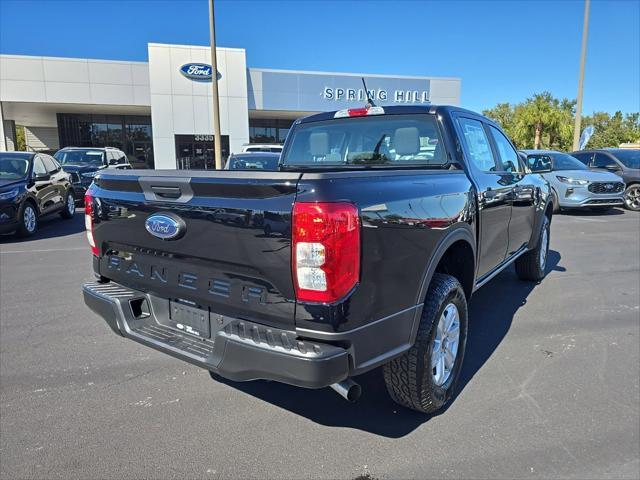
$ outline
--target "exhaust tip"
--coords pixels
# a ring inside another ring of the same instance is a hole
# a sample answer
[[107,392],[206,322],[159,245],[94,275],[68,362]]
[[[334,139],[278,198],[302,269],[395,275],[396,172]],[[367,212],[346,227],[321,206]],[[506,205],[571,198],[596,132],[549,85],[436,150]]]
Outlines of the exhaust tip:
[[362,389],[360,385],[356,383],[354,383],[348,390],[346,399],[350,402],[354,402],[358,401],[361,396],[362,392]]
[[361,386],[357,383],[350,379],[343,380],[344,381],[330,385],[335,391],[348,401],[353,403],[357,401],[361,397],[362,391]]

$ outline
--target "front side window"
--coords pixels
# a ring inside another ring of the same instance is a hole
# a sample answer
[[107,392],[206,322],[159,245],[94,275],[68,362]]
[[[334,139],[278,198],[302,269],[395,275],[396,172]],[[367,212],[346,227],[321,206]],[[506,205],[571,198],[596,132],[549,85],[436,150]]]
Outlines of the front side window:
[[550,171],[552,168],[552,161],[550,156],[542,154],[536,154],[532,155],[527,155],[527,165],[532,172],[541,172]]
[[459,123],[462,130],[470,160],[479,170],[487,172],[498,170],[486,133],[481,122],[477,120],[466,118],[460,118]]
[[596,168],[606,168],[617,167],[615,161],[606,155],[601,153],[596,153],[594,158],[593,165]]
[[46,169],[49,174],[50,174],[54,173],[58,171],[58,167],[54,159],[50,157],[43,155],[42,158]]
[[36,156],[34,160],[34,162],[33,171],[36,176],[45,175],[47,174],[47,171],[45,165],[42,160],[41,156]]
[[505,171],[514,172],[521,170],[518,168],[519,162],[517,152],[506,137],[499,130],[490,125],[489,129],[494,140],[499,159]]
[[335,119],[299,124],[291,131],[289,144],[283,155],[282,164],[319,167],[330,166],[416,166],[443,166],[446,162],[446,156],[442,146],[442,141],[434,115],[385,115]]

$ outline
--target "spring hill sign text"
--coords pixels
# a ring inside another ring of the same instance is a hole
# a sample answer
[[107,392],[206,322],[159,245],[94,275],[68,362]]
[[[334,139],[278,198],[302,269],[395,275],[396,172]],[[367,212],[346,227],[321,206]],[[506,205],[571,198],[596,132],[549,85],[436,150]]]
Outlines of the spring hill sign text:
[[[370,97],[375,101],[386,102],[391,101],[395,103],[430,103],[428,90],[395,90],[391,97],[386,89],[370,89],[369,92]],[[323,90],[323,97],[325,100],[344,101],[356,101],[361,102],[366,101],[366,97],[364,89],[339,88],[325,87]]]

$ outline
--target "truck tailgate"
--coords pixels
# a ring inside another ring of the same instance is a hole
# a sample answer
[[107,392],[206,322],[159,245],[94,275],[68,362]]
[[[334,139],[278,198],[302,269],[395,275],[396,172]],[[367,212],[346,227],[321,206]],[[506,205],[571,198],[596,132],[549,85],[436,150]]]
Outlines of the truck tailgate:
[[[162,298],[209,310],[214,313],[252,320],[275,327],[288,328],[294,326],[295,299],[291,273],[291,211],[296,195],[300,174],[280,172],[194,171],[129,171],[100,172],[91,190],[94,197],[94,237],[100,253],[98,269],[101,275],[128,287],[144,291]],[[165,214],[181,223],[179,235],[173,239],[163,239],[147,231],[147,219],[154,214]]]

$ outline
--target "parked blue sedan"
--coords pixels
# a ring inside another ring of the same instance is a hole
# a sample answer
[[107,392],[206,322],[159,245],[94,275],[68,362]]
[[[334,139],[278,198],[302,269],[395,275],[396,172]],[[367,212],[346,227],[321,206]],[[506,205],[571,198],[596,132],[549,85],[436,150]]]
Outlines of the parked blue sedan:
[[623,206],[624,202],[623,197],[625,186],[620,177],[610,172],[589,170],[582,162],[568,154],[561,152],[549,150],[522,150],[521,152],[526,158],[526,165],[533,172],[540,173],[550,184],[553,197],[554,213],[562,209],[585,208],[598,211],[605,211],[615,206]]

